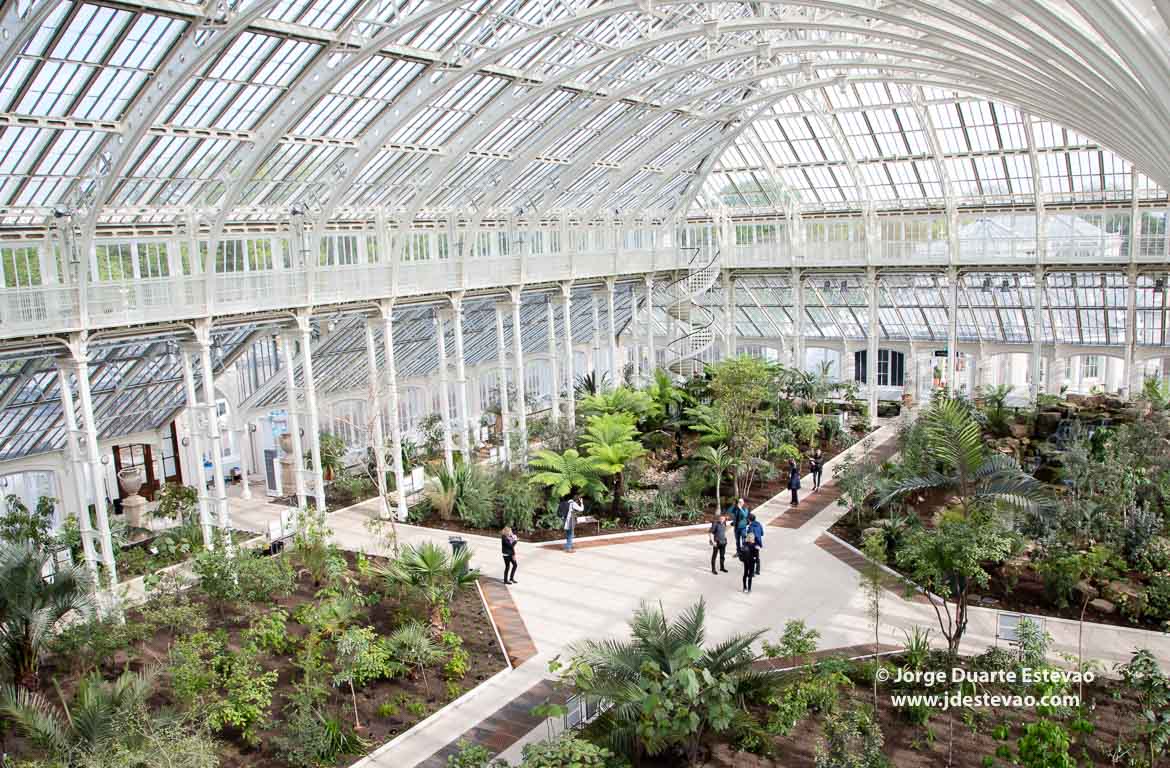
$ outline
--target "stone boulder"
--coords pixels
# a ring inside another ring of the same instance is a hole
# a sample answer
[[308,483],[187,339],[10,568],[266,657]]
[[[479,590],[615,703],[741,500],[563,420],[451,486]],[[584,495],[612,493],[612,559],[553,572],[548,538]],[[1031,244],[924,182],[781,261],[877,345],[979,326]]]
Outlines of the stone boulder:
[[1115,602],[1123,602],[1130,600],[1138,599],[1142,591],[1140,587],[1128,581],[1115,580],[1110,582],[1105,586],[1104,594]]
[[1095,598],[1090,601],[1088,606],[1098,613],[1106,615],[1110,615],[1116,612],[1116,605],[1112,602],[1103,598]]
[[1011,436],[1018,439],[1024,439],[1030,437],[1033,432],[1032,426],[1026,423],[1012,423],[1009,427]]
[[1060,411],[1042,411],[1037,414],[1035,423],[1034,436],[1038,439],[1045,439],[1051,436],[1056,430],[1060,422],[1063,417]]
[[1086,580],[1080,580],[1074,587],[1074,591],[1083,598],[1087,596],[1092,599],[1099,597],[1099,590]]
[[1065,397],[1066,404],[1077,406],[1083,406],[1089,398],[1090,396],[1074,393],[1068,393]]

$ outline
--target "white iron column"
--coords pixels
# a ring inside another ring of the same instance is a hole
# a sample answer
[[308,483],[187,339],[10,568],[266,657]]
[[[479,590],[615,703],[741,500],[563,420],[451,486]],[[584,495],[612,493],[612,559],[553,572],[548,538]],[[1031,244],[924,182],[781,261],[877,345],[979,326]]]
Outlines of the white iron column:
[[553,296],[549,296],[546,303],[549,356],[551,387],[550,398],[550,419],[553,424],[558,423],[560,415],[560,380],[557,360],[558,356],[556,340],[556,315]]
[[463,293],[459,292],[451,295],[453,317],[456,363],[457,393],[458,414],[460,426],[461,448],[464,459],[470,461],[474,453],[473,430],[470,423],[470,416],[468,404],[468,385],[466,373],[463,326],[463,314],[462,309]]
[[616,338],[617,334],[615,304],[615,278],[606,278],[608,329],[607,338],[609,350],[609,361],[612,381],[616,388],[622,381],[622,367],[618,359]]
[[198,512],[205,548],[214,549],[215,539],[213,533],[211,516],[207,506],[207,479],[203,463],[203,449],[198,424],[199,405],[194,382],[192,356],[199,353],[197,347],[193,345],[181,344],[180,352],[187,405],[186,412],[188,438],[191,442],[192,452],[195,458],[192,462],[193,478],[196,484]]
[[596,384],[600,388],[601,373],[599,362],[601,346],[600,335],[601,331],[599,301],[599,295],[595,290],[591,295],[592,317],[592,341],[591,366],[592,372],[596,380]]
[[446,350],[446,322],[450,316],[450,311],[446,309],[440,309],[435,315],[436,334],[438,349],[439,397],[441,421],[443,433],[443,447],[444,463],[449,472],[454,470],[453,457],[453,444],[450,415],[448,364]]
[[654,280],[653,275],[647,275],[645,279],[646,293],[646,341],[648,361],[648,370],[649,378],[653,379],[657,366],[655,342],[655,321],[653,300]]
[[527,465],[528,440],[524,370],[521,316],[521,287],[517,286],[510,289],[512,314],[514,371],[518,420],[518,428],[520,448],[519,463],[522,467]]
[[310,454],[313,464],[313,474],[315,505],[318,512],[324,513],[326,508],[323,471],[321,460],[319,418],[312,362],[311,345],[311,326],[309,313],[298,313],[297,319],[302,351],[302,367],[306,409],[306,420],[308,425]]
[[377,323],[377,319],[369,318],[366,323],[365,332],[367,372],[367,384],[371,401],[371,414],[372,424],[368,434],[372,443],[371,447],[374,451],[377,476],[376,483],[379,495],[379,518],[389,519],[389,510],[387,500],[385,442],[382,425],[382,405],[376,360],[375,332]]
[[[1127,276],[1126,313],[1126,341],[1124,361],[1123,386],[1122,396],[1132,398],[1140,392],[1143,382],[1135,380],[1135,361],[1137,340],[1136,315],[1136,293],[1138,276],[1136,265],[1130,265]],[[1136,237],[1131,232],[1131,238]]]
[[75,491],[78,501],[77,516],[82,546],[87,568],[96,587],[100,582],[97,567],[97,555],[94,547],[92,521],[87,502],[88,493],[85,486],[84,461],[81,450],[68,366],[58,363],[58,382],[61,395],[63,417],[66,430],[67,452]]
[[948,292],[949,292],[947,313],[948,317],[947,342],[947,360],[946,383],[948,395],[954,396],[957,390],[956,381],[957,328],[958,308],[959,277],[957,268],[951,266],[948,270]]
[[[299,403],[295,381],[295,335],[291,332],[286,332],[280,336],[286,380],[286,396],[287,428],[291,438],[294,487],[298,509],[306,505],[306,492],[304,480],[304,458]],[[290,489],[281,489],[286,495]]]
[[1032,343],[1030,366],[1030,389],[1029,394],[1031,402],[1035,403],[1041,391],[1041,369],[1043,334],[1044,287],[1045,273],[1043,267],[1035,267],[1034,272],[1033,303],[1031,323]]
[[[240,437],[238,447],[240,458],[241,482],[241,498],[249,500],[253,497],[250,488],[250,471],[249,462],[255,460],[252,449],[251,434],[254,427],[251,421],[245,421],[239,433]],[[245,442],[247,446],[247,451],[243,450]]]
[[572,290],[571,283],[561,283],[562,299],[562,311],[563,331],[565,347],[565,378],[567,385],[566,416],[570,424],[575,424],[575,352],[572,328]]
[[1064,360],[1058,357],[1056,350],[1054,341],[1054,348],[1052,353],[1048,359],[1048,365],[1046,379],[1046,390],[1048,394],[1059,394],[1062,382],[1064,370]]
[[89,378],[87,353],[85,342],[78,340],[72,345],[73,351],[74,372],[77,382],[82,424],[85,434],[87,454],[94,494],[97,525],[103,565],[112,599],[117,603],[116,588],[118,582],[108,512],[106,493],[103,479],[105,470],[101,460]]
[[[792,365],[798,370],[804,370],[804,341],[805,299],[804,280],[799,268],[792,268],[791,280],[795,306],[794,333],[791,345],[792,358]],[[843,342],[846,346],[846,355],[848,355],[848,346],[843,337]]]
[[408,514],[406,500],[405,481],[402,457],[402,435],[398,403],[392,320],[392,302],[386,300],[380,304],[382,318],[384,361],[386,378],[387,408],[391,432],[392,467],[394,471],[397,502],[397,517],[399,521],[406,521]]
[[869,417],[872,424],[877,417],[878,399],[878,364],[880,327],[879,323],[878,282],[876,270],[871,266],[867,271],[868,309],[868,321],[866,365],[867,375]]
[[730,270],[726,269],[722,271],[722,285],[724,300],[724,358],[731,358],[735,356],[735,326],[736,312],[734,290],[734,284]]
[[508,465],[511,459],[510,454],[511,450],[510,437],[512,433],[510,416],[506,351],[504,331],[504,320],[505,306],[497,303],[496,310],[496,333],[499,388],[499,404],[501,416],[502,428],[501,460]]
[[215,523],[220,528],[226,544],[230,543],[230,519],[226,491],[222,453],[222,438],[216,402],[211,354],[210,323],[206,321],[196,321],[195,329],[201,364],[201,383],[207,416],[208,436],[208,446],[213,468],[213,475]]

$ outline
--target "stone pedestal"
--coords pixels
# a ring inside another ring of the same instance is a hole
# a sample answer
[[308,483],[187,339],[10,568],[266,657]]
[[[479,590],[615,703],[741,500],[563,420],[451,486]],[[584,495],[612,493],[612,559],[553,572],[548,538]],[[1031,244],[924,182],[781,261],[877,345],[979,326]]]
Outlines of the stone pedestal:
[[123,512],[127,526],[131,528],[144,528],[146,501],[141,495],[133,494],[122,499],[122,506]]
[[296,493],[296,467],[293,454],[292,434],[286,432],[278,437],[278,443],[282,453],[279,461],[280,465],[280,475],[281,491],[286,497]]

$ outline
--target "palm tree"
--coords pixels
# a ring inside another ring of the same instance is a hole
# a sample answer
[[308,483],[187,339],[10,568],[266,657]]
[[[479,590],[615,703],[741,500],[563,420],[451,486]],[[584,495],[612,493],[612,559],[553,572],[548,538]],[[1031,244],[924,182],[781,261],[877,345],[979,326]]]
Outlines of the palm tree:
[[[661,606],[642,604],[630,622],[631,640],[589,640],[570,647],[574,658],[571,667],[587,669],[589,693],[613,705],[599,717],[598,725],[615,751],[637,758],[643,750],[638,727],[643,715],[644,691],[637,683],[645,678],[647,665],[656,666],[664,678],[685,668],[693,668],[700,678],[725,676],[733,684],[733,695],[741,704],[743,699],[771,688],[768,675],[753,670],[752,665],[757,657],[751,648],[764,633],[760,631],[732,636],[709,648],[705,648],[705,601],[701,599],[672,621],[668,620]],[[702,722],[691,733],[686,748],[692,761],[709,723]]]
[[569,449],[561,454],[545,449],[537,451],[530,459],[530,465],[538,470],[530,477],[529,482],[548,487],[552,495],[559,499],[575,492],[581,492],[596,497],[604,490],[598,478],[600,474],[597,458],[590,456],[583,456],[575,449]]
[[577,377],[574,388],[574,394],[579,399],[589,395],[594,395],[604,391],[609,388],[609,378],[607,373],[600,373],[593,371]]
[[724,473],[733,467],[735,461],[728,453],[725,445],[714,446],[707,445],[699,447],[695,454],[697,458],[710,466],[717,473],[716,486],[717,512],[722,511],[721,496],[721,484]]
[[620,501],[624,483],[624,468],[629,462],[645,454],[646,450],[637,439],[638,432],[634,425],[633,416],[626,413],[601,414],[590,419],[581,444],[597,462],[596,466],[602,474],[613,475],[613,485],[612,514],[616,516],[620,515]]
[[44,646],[53,635],[61,621],[72,613],[88,619],[94,609],[93,586],[89,575],[81,566],[56,564],[54,575],[48,580],[43,575],[50,557],[47,553],[29,544],[2,543],[0,547],[0,660],[17,684],[30,690],[39,688],[38,671]]
[[418,545],[405,545],[397,556],[385,567],[378,571],[390,586],[404,586],[420,594],[429,606],[432,632],[437,636],[445,630],[444,609],[460,588],[474,584],[480,573],[470,568],[471,552],[465,547],[451,554],[433,542],[428,541]]
[[900,479],[890,484],[879,502],[879,507],[905,495],[926,490],[944,489],[955,493],[965,516],[976,509],[1006,508],[1022,512],[1034,511],[1049,504],[1051,499],[1043,484],[1023,471],[1014,458],[988,449],[984,442],[979,424],[972,414],[968,404],[960,399],[941,398],[933,402],[924,417],[926,440],[935,468],[917,476]]
[[143,715],[146,703],[154,690],[155,676],[153,672],[136,672],[127,670],[114,681],[105,681],[96,671],[82,679],[71,703],[66,702],[58,687],[59,708],[40,693],[7,685],[0,689],[0,707],[25,737],[60,760],[74,760],[80,755],[98,756],[108,754],[112,746],[127,743],[127,722]]

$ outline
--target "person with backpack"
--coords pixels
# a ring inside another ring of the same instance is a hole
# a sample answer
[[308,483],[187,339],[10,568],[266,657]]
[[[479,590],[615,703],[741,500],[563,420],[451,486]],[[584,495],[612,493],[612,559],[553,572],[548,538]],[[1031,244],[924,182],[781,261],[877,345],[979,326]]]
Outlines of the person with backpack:
[[757,550],[755,560],[755,575],[760,575],[760,565],[761,559],[759,550],[762,550],[764,533],[762,525],[754,514],[749,514],[748,517],[749,522],[747,530],[748,535],[752,536],[757,546]]
[[728,516],[734,529],[737,555],[742,547],[742,540],[747,528],[749,511],[743,498],[739,498],[736,502],[728,511]]
[[584,510],[580,494],[575,494],[570,501],[566,502],[564,518],[565,546],[564,545],[565,552],[570,553],[574,552],[573,547],[573,539],[578,518],[578,514]]

